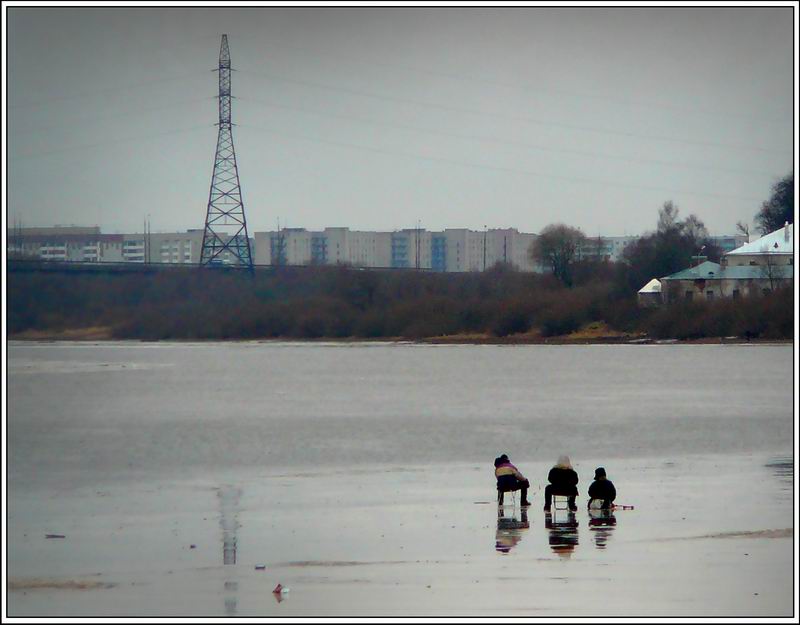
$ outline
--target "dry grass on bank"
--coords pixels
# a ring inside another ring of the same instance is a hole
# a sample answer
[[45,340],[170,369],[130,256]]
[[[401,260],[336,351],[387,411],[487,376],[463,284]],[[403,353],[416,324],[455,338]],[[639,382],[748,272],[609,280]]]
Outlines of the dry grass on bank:
[[56,330],[45,330],[29,329],[15,334],[11,334],[9,338],[15,340],[56,340],[79,341],[84,340],[88,341],[107,340],[111,340],[113,336],[111,327],[105,326],[91,326],[93,327],[75,328],[68,328]]

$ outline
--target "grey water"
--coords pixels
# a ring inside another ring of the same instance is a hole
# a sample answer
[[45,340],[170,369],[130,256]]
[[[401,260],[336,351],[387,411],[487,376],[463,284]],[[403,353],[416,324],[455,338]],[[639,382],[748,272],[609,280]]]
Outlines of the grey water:
[[784,345],[435,346],[408,344],[234,343],[9,343],[8,426],[11,483],[122,480],[149,473],[166,474],[227,467],[320,467],[383,463],[399,466],[435,462],[489,462],[501,451],[518,458],[550,461],[563,451],[573,456],[626,457],[773,451],[790,455],[792,440],[792,346]]

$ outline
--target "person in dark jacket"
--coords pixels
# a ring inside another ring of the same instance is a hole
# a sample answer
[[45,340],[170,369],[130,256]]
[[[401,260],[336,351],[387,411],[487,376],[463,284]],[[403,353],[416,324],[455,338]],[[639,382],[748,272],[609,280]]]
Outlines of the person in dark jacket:
[[503,505],[505,491],[506,492],[521,490],[521,506],[530,506],[530,502],[527,499],[527,491],[530,486],[529,482],[510,461],[507,455],[504,454],[495,459],[494,463],[496,480],[497,480],[498,504]]
[[567,496],[570,511],[576,511],[575,497],[578,495],[577,484],[579,480],[577,474],[572,467],[568,456],[562,455],[555,466],[551,469],[548,475],[549,484],[545,487],[545,501],[544,510],[548,513],[551,509],[552,495]]
[[612,482],[607,479],[606,472],[603,467],[598,467],[595,471],[594,481],[590,486],[588,492],[589,500],[587,507],[592,508],[595,501],[602,502],[600,507],[604,510],[610,510],[616,497],[616,491]]

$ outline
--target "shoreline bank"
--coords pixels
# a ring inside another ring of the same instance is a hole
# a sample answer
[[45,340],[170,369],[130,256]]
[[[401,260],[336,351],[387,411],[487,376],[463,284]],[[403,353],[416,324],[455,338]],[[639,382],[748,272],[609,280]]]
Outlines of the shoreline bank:
[[59,332],[32,330],[7,335],[7,340],[13,341],[48,342],[135,341],[148,343],[163,342],[228,342],[295,343],[337,343],[346,344],[401,343],[440,345],[624,345],[731,344],[792,345],[795,339],[767,339],[761,338],[747,339],[735,336],[686,339],[658,339],[638,334],[589,336],[581,334],[547,337],[531,334],[523,334],[500,337],[483,334],[454,335],[422,338],[396,337],[365,338],[345,337],[298,338],[294,337],[203,339],[199,338],[135,339],[114,337],[110,328],[104,327],[68,329]]

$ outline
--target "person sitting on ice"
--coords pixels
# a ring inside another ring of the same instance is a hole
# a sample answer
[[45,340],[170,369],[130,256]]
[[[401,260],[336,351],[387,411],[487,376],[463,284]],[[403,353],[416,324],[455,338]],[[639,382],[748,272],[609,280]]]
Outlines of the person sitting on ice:
[[595,509],[610,510],[616,497],[616,491],[612,482],[607,479],[606,472],[603,467],[598,467],[595,471],[595,475],[594,480],[590,486],[588,491],[589,501],[587,505],[588,509]]
[[549,484],[545,487],[545,500],[544,511],[548,513],[551,509],[552,495],[564,496],[568,498],[568,503],[570,511],[576,511],[575,497],[578,495],[577,484],[579,480],[577,474],[572,467],[568,456],[564,455],[559,457],[557,464],[552,467],[548,475]]
[[504,500],[504,493],[519,490],[521,491],[521,506],[531,506],[530,502],[527,499],[527,491],[530,486],[529,482],[511,462],[505,453],[494,460],[498,497],[498,504],[502,505]]

